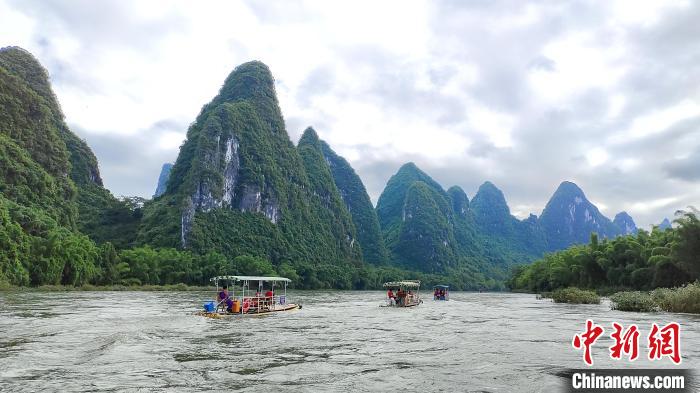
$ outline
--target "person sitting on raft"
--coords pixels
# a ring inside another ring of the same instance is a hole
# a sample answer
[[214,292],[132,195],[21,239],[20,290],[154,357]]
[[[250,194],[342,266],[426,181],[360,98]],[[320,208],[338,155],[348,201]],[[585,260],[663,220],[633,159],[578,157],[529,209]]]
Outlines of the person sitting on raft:
[[233,312],[232,308],[233,306],[233,302],[228,293],[227,287],[228,286],[224,285],[218,295],[218,299],[219,303],[225,301],[227,306],[226,308],[228,313],[229,312]]
[[438,288],[435,288],[434,294],[434,298],[435,300],[439,300],[440,296],[440,292]]

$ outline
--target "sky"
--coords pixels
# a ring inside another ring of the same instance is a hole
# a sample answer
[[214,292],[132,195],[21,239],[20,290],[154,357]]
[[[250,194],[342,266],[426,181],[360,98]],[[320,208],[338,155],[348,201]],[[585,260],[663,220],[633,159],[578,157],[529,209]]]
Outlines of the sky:
[[363,1],[333,2],[323,1],[193,2],[0,0],[0,46],[18,45],[32,52],[46,67],[70,128],[89,143],[97,156],[105,185],[116,195],[152,196],[163,162],[174,162],[188,129],[203,105],[213,98],[228,74],[237,64],[256,59],[268,64],[276,80],[276,89],[290,138],[295,142],[309,125],[356,169],[375,204],[390,176],[405,162],[412,161],[447,188],[459,184],[471,199],[484,181],[491,181],[503,191],[513,214],[522,219],[532,213],[539,215],[557,186],[565,179],[577,183],[604,214],[612,219],[618,211],[627,211],[644,228],[690,205],[700,205],[700,1]]

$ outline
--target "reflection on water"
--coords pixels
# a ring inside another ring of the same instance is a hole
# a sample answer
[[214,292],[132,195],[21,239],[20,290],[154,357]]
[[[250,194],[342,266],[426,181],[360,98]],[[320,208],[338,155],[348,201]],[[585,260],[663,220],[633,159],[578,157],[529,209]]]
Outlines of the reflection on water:
[[[586,317],[610,329],[610,322],[637,323],[641,329],[640,348],[644,356],[645,337],[652,322],[664,323],[677,320],[681,325],[683,368],[698,369],[700,365],[700,317],[691,315],[626,313],[610,310],[608,305],[562,305],[535,299],[535,295],[453,292],[449,302],[435,302],[428,298],[422,306],[405,309],[381,308],[384,292],[298,291],[290,297],[304,305],[301,311],[256,317],[209,319],[193,315],[210,293],[142,292],[0,293],[0,391],[30,391],[47,390],[76,391],[153,390],[210,391],[237,389],[254,392],[277,391],[390,391],[399,388],[420,391],[452,390],[482,392],[558,392],[566,367],[582,368],[581,354],[570,347],[573,335],[583,329]],[[611,341],[607,332],[594,347],[595,367],[669,367],[670,361],[652,363],[646,360],[613,362],[607,355]]]

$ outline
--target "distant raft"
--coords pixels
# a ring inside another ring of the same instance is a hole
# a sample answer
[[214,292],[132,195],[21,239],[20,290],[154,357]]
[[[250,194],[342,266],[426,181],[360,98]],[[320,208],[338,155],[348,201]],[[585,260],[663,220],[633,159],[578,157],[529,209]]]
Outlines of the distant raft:
[[[287,291],[287,285],[292,280],[282,277],[252,276],[217,276],[210,279],[216,287],[215,301],[204,301],[203,309],[195,314],[209,318],[216,319],[229,316],[251,316],[298,310],[302,308],[301,304],[288,302]],[[279,290],[275,287],[283,286]]]
[[436,285],[433,287],[434,293],[434,300],[439,301],[448,301],[449,299],[449,286],[445,285]]
[[397,281],[387,282],[383,284],[383,288],[388,288],[387,295],[387,303],[380,307],[413,307],[422,304],[423,302],[420,296],[420,280],[405,280],[403,281]]

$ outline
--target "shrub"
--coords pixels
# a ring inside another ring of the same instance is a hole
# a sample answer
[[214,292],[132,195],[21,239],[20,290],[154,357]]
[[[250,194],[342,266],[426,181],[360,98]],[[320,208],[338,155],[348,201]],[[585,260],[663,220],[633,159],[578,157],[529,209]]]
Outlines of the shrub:
[[634,292],[619,292],[614,294],[610,297],[611,303],[611,307],[613,310],[645,312],[656,311],[658,307],[657,304],[650,293],[646,292],[632,291]]
[[594,291],[584,290],[574,287],[568,287],[570,288],[559,289],[551,293],[552,300],[557,303],[586,304],[600,304],[600,298]]
[[0,291],[6,291],[12,289],[12,288],[11,284],[6,281],[2,279],[0,279]]
[[660,309],[669,312],[693,313],[700,314],[700,282],[696,281],[697,282],[681,287],[672,289],[660,288],[653,291],[651,296],[655,299]]

